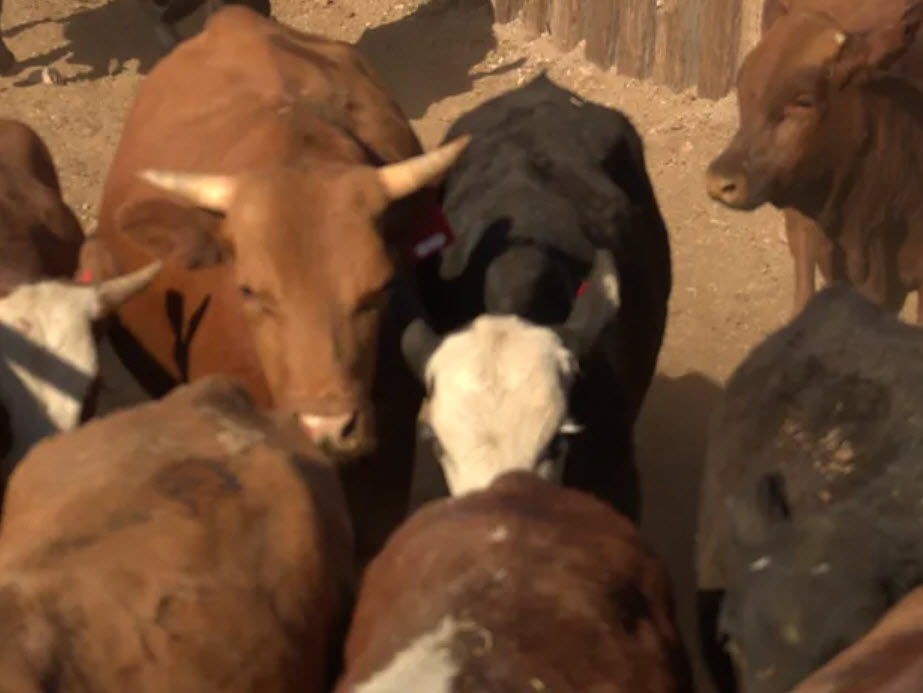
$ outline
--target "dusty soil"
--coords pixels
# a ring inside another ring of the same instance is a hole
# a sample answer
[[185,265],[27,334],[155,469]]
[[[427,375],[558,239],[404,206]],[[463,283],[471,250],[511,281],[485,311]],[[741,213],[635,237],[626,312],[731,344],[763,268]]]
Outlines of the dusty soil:
[[[437,142],[452,121],[461,113],[547,69],[552,78],[588,99],[621,109],[633,120],[645,139],[649,169],[670,231],[675,275],[667,333],[657,376],[638,428],[639,456],[645,489],[644,532],[671,567],[687,642],[694,641],[691,559],[695,501],[709,415],[725,379],[749,349],[787,319],[791,301],[790,263],[779,212],[769,209],[747,214],[729,212],[710,202],[702,188],[703,169],[734,129],[736,116],[734,100],[707,101],[598,70],[582,61],[579,49],[567,54],[558,53],[547,39],[530,40],[520,25],[494,26],[489,0],[410,0],[272,0],[277,18],[297,27],[358,43],[389,85],[427,146]],[[88,229],[92,230],[101,187],[126,111],[141,79],[161,53],[137,0],[8,0],[3,19],[7,43],[22,62],[16,75],[0,79],[3,117],[19,118],[33,126],[47,140],[56,158],[67,197]],[[33,84],[35,70],[52,64],[64,78],[61,85]]]

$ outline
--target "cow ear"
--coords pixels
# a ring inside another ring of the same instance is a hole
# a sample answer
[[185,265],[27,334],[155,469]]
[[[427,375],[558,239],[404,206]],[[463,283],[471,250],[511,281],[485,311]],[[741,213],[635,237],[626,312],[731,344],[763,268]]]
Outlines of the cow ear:
[[887,69],[892,62],[901,57],[912,44],[923,20],[923,0],[908,0],[903,13],[900,18],[866,31],[847,34],[842,32],[836,33],[836,40],[840,45],[840,49],[832,64],[831,77],[837,84],[842,84],[858,76],[869,74],[876,70]]
[[789,0],[767,0],[764,5],[761,26],[761,31],[765,34],[776,20],[789,13]]
[[566,346],[579,361],[593,346],[602,332],[618,313],[620,302],[620,290],[617,272],[610,251],[598,249],[595,253],[592,269],[582,294],[576,299],[566,322],[555,330]]
[[115,224],[122,235],[154,258],[174,262],[187,269],[195,269],[214,266],[230,259],[233,255],[233,246],[221,231],[221,218],[203,209],[178,204],[168,199],[159,198],[144,200],[118,211],[115,216]]
[[425,383],[425,375],[427,363],[441,341],[439,337],[422,318],[417,318],[408,325],[401,338],[401,347],[404,358],[408,366],[421,383]]

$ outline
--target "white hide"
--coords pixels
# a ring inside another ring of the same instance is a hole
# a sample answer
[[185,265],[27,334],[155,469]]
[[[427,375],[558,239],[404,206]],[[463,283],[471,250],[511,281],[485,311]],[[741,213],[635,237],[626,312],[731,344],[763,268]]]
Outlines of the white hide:
[[462,330],[445,338],[426,364],[426,381],[430,395],[423,415],[442,447],[442,464],[449,490],[456,495],[486,487],[501,474],[514,470],[534,471],[544,478],[555,481],[560,473],[543,455],[552,438],[567,425],[568,394],[577,370],[576,361],[553,330],[532,324],[514,316],[482,315]]
[[78,286],[54,280],[20,286],[0,301],[0,396],[9,414],[14,446],[6,458],[13,461],[18,460],[35,441],[51,433],[75,427],[79,421],[82,405],[90,385],[98,372],[97,350],[92,330],[92,320],[102,313],[101,301],[93,286]]
[[458,666],[453,662],[450,649],[458,627],[451,617],[447,616],[431,631],[423,634],[395,656],[384,669],[355,687],[355,693],[393,693],[419,691],[429,693],[450,693],[453,681],[458,672]]

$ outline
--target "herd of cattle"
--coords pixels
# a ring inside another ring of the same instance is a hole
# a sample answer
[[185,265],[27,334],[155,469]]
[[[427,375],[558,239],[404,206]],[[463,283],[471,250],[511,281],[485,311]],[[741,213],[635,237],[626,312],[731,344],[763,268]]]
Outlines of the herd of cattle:
[[[0,490],[0,691],[605,691],[667,693],[693,690],[688,651],[677,632],[668,573],[634,527],[642,510],[632,431],[654,373],[666,321],[672,274],[668,236],[646,168],[641,138],[623,113],[584,101],[542,75],[459,118],[440,147],[425,153],[402,113],[353,46],[296,31],[270,19],[266,2],[216,9],[200,33],[172,49],[142,82],[105,181],[96,234],[86,237],[62,196],[51,153],[27,124],[0,121]],[[784,209],[795,268],[795,318],[753,350],[730,379],[711,426],[696,545],[701,646],[720,691],[870,692],[923,691],[923,331],[893,317],[909,293],[923,286],[923,93],[913,79],[923,68],[923,0],[766,0],[763,37],[739,71],[740,131],[706,173],[707,192],[724,204],[747,210],[768,203]],[[104,412],[99,394],[113,387],[104,348],[144,397]],[[202,2],[160,2],[167,25]],[[815,296],[815,265],[833,285]]]

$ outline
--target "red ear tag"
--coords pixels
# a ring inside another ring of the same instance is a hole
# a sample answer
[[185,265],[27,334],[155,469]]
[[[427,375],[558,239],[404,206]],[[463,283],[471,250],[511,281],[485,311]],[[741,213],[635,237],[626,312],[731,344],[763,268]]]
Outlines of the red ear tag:
[[584,294],[587,288],[587,281],[583,281],[579,286],[576,293],[576,297],[578,298]]
[[439,206],[433,205],[420,224],[419,231],[411,242],[407,253],[409,261],[414,264],[422,261],[438,252],[452,243],[455,237]]
[[93,279],[93,275],[91,270],[88,269],[81,272],[79,276],[78,282],[80,283],[87,284],[91,283]]

